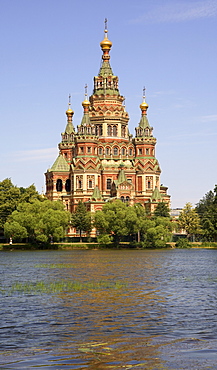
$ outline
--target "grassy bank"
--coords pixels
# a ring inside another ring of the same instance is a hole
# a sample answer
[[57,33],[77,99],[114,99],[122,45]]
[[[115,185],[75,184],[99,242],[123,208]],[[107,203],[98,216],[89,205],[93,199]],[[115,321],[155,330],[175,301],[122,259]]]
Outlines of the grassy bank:
[[[83,250],[106,249],[116,249],[118,248],[111,244],[107,246],[102,246],[97,243],[58,243],[43,245],[35,245],[27,243],[15,243],[11,245],[9,244],[0,244],[0,250],[6,251],[21,250],[74,250],[79,249]],[[188,242],[188,246],[178,247],[175,242],[167,243],[166,248],[200,248],[213,249],[217,249],[217,243],[211,242]],[[130,243],[124,243],[119,245],[119,249],[139,249],[141,248],[130,245]]]

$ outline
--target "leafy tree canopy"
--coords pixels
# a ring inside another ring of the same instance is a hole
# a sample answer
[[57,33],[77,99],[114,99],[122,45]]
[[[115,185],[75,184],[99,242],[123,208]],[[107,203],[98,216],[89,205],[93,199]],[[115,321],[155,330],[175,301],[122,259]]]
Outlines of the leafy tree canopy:
[[26,237],[28,237],[31,242],[37,242],[42,243],[49,242],[52,237],[54,241],[60,240],[65,234],[65,230],[69,223],[70,218],[70,214],[65,210],[63,204],[58,201],[51,201],[47,199],[43,201],[33,199],[31,203],[23,202],[18,205],[16,210],[10,215],[4,227],[5,234],[6,238],[11,236],[16,239],[20,239]]
[[90,232],[92,227],[91,216],[90,212],[87,211],[84,203],[80,201],[78,204],[76,209],[74,213],[72,214],[71,219],[71,223],[78,231],[79,229],[80,237],[80,241],[82,241],[81,235],[83,230],[85,232]]
[[199,216],[195,209],[194,210],[191,203],[186,203],[186,204],[179,216],[178,221],[178,225],[183,229],[186,231],[188,236],[192,235],[199,234],[201,233],[200,220]]
[[205,239],[209,241],[216,241],[217,239],[217,184],[214,189],[214,191],[210,191],[207,193],[205,195],[197,204],[195,209],[199,216],[201,221],[201,226],[203,230],[203,234]]
[[165,217],[170,218],[170,212],[169,208],[167,204],[163,202],[159,202],[154,212],[154,217]]
[[11,179],[7,178],[0,182],[0,228],[3,229],[5,223],[8,217],[17,207],[20,202],[31,202],[37,199],[42,201],[43,197],[37,192],[35,187],[34,185],[30,185],[30,186],[26,188],[20,187],[20,188],[14,185],[11,181]]

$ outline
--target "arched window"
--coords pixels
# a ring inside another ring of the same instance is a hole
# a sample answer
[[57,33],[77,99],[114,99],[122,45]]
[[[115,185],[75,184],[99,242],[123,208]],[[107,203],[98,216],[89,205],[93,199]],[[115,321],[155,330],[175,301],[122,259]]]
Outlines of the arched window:
[[130,200],[129,196],[126,196],[126,202],[129,202]]
[[150,149],[146,148],[146,155],[149,155],[149,150]]
[[107,190],[110,190],[111,189],[112,179],[108,178],[106,182],[107,186]]
[[120,200],[123,202],[125,202],[125,200],[124,196],[121,196]]
[[91,190],[93,186],[93,184],[92,180],[89,180],[89,182],[88,186]]
[[110,155],[110,148],[106,147],[106,155]]
[[121,136],[124,137],[125,137],[126,133],[126,128],[123,124],[121,127]]
[[125,148],[122,148],[122,152],[121,150],[122,155],[125,155]]
[[113,136],[117,136],[117,126],[115,124],[113,127]]
[[62,180],[60,179],[58,179],[56,183],[56,188],[57,192],[62,192]]
[[71,190],[71,180],[69,179],[67,179],[65,184],[65,188],[66,192],[70,192]]
[[99,155],[102,155],[103,151],[103,148],[101,146],[99,149]]
[[108,125],[107,130],[108,137],[109,136],[113,135],[112,134],[111,125]]
[[118,155],[118,148],[116,147],[114,147],[113,152],[114,155]]

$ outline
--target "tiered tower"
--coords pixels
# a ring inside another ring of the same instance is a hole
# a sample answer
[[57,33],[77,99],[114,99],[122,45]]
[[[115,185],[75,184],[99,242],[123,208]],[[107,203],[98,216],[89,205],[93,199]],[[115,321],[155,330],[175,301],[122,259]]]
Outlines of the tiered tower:
[[167,187],[160,185],[160,167],[155,155],[156,140],[152,134],[153,129],[150,125],[147,116],[148,105],[145,99],[145,89],[143,93],[143,101],[140,106],[141,112],[141,118],[134,138],[129,132],[128,126],[129,116],[125,109],[124,98],[119,92],[118,77],[114,75],[110,63],[110,51],[113,43],[108,39],[107,22],[106,22],[104,38],[100,44],[102,51],[102,61],[99,73],[94,78],[94,86],[93,93],[88,100],[87,87],[85,87],[85,98],[82,103],[83,109],[83,116],[76,133],[72,121],[74,112],[71,108],[71,102],[70,98],[67,113],[67,122],[65,131],[62,135],[62,140],[59,146],[59,155],[53,165],[46,173],[46,196],[53,200],[61,199],[68,210],[73,211],[80,200],[84,202],[89,210],[94,211],[101,209],[105,201],[119,199],[130,204],[139,203],[152,213],[158,202],[164,201],[169,205],[170,197],[167,193]]

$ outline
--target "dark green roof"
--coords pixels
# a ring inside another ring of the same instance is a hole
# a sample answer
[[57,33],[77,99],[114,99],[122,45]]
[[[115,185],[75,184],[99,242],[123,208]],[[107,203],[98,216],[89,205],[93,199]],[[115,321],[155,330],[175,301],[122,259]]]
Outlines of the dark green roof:
[[100,69],[98,76],[102,76],[105,77],[109,76],[113,76],[113,72],[111,67],[109,61],[103,61],[103,62]]
[[84,113],[81,123],[81,125],[90,125],[90,121],[89,114],[88,113]]
[[49,171],[52,172],[68,172],[70,168],[70,167],[65,158],[60,154],[59,155]]
[[151,201],[154,201],[155,199],[155,201],[163,199],[162,198],[162,197],[158,188],[156,186],[153,192],[151,197]]
[[148,119],[146,115],[143,115],[141,118],[139,125],[139,127],[146,128],[151,128],[149,124],[149,123]]
[[123,169],[121,169],[119,173],[117,183],[120,184],[124,182],[125,181],[127,181],[125,173]]
[[66,134],[70,134],[75,132],[74,126],[73,126],[72,122],[68,122],[66,126],[65,132]]
[[94,189],[93,193],[91,197],[92,200],[98,200],[102,199],[102,196],[100,191],[97,185]]

